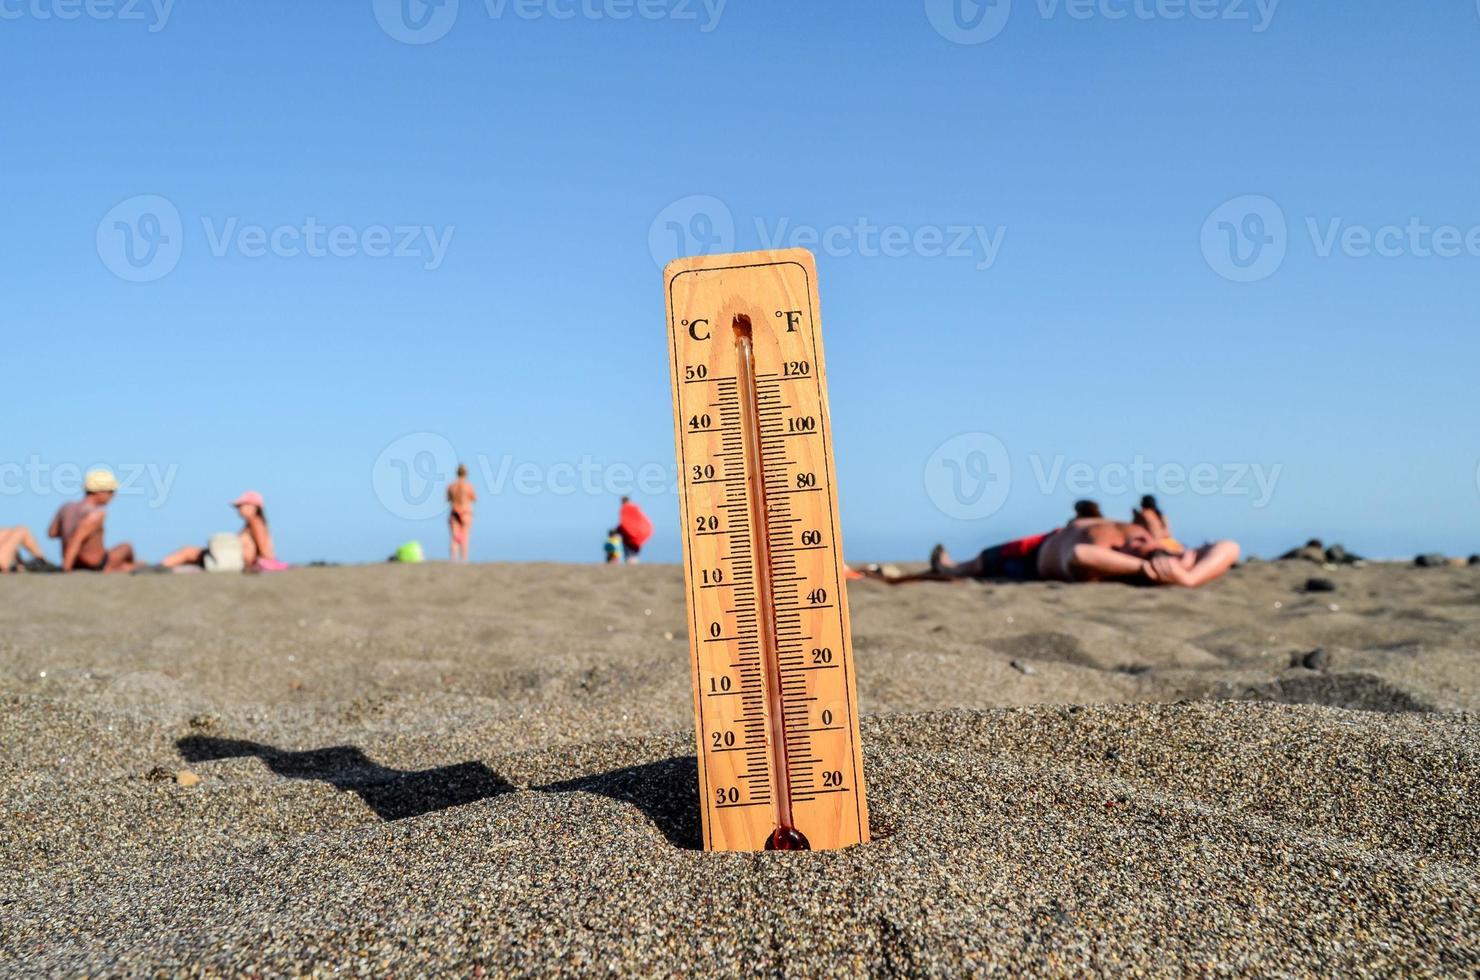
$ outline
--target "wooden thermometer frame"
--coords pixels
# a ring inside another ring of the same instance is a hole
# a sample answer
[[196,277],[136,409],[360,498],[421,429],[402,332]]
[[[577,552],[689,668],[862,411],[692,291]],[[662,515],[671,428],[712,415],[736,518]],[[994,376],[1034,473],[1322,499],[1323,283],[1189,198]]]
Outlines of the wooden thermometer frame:
[[856,689],[815,262],[810,251],[793,249],[679,259],[664,270],[684,536],[685,572],[705,849],[717,851],[834,849],[869,840]]

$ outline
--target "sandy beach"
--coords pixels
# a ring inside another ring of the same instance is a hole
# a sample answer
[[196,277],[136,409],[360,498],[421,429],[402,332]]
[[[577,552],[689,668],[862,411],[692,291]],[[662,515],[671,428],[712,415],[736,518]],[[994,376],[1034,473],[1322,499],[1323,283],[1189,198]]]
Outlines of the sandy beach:
[[[1473,975],[1480,957],[1480,568],[1342,567],[1257,562],[1198,592],[1059,585],[850,586],[873,843],[824,855],[711,855],[700,852],[683,588],[677,567],[442,566],[306,569],[273,576],[11,577],[0,587],[0,974],[287,973],[541,975],[592,972],[887,975],[971,971]],[[1336,591],[1306,591],[1311,576],[1330,578]]]

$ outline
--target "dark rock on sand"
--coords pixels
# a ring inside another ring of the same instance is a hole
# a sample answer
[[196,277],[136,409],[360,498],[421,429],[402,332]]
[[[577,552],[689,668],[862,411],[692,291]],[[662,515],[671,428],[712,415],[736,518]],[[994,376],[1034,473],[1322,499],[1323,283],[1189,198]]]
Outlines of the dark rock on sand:
[[1320,539],[1311,539],[1304,546],[1292,550],[1280,556],[1280,561],[1304,560],[1319,564],[1356,565],[1364,562],[1364,558],[1346,550],[1342,544],[1334,544],[1328,548]]
[[1449,560],[1447,556],[1437,553],[1419,555],[1415,560],[1414,564],[1418,567],[1427,568],[1445,567],[1449,565]]
[[1329,657],[1323,647],[1308,652],[1295,654],[1292,658],[1292,667],[1302,667],[1308,670],[1317,671],[1325,671],[1329,663]]
[[1323,542],[1319,539],[1312,539],[1303,546],[1292,550],[1280,556],[1280,561],[1301,560],[1310,561],[1322,565],[1326,560],[1326,552]]
[[1344,565],[1351,565],[1363,563],[1365,559],[1361,556],[1348,551],[1340,544],[1334,544],[1326,550],[1326,560],[1330,563]]
[[1309,578],[1305,584],[1303,592],[1312,593],[1328,593],[1337,591],[1337,585],[1333,580],[1326,578]]

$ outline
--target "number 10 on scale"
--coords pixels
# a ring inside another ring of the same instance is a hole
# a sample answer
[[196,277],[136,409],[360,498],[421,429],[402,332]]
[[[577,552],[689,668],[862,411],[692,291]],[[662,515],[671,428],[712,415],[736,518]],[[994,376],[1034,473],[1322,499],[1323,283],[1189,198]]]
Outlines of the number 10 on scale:
[[868,831],[856,697],[815,267],[812,255],[802,249],[677,260],[665,271],[688,601],[705,848],[730,851],[830,849],[867,841]]

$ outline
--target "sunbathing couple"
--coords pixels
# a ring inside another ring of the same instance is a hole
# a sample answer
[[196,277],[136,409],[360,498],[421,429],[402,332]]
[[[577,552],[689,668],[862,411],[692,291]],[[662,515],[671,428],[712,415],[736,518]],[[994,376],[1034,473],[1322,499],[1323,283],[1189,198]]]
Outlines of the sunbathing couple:
[[[59,569],[45,559],[36,540],[25,527],[0,529],[0,573],[14,571],[90,571],[114,573],[137,571],[141,566],[130,543],[107,547],[105,543],[106,509],[118,491],[118,482],[110,470],[89,470],[84,479],[84,497],[61,506],[48,529],[48,536],[62,542],[62,561]],[[263,497],[251,490],[232,502],[245,523],[238,535],[217,535],[207,547],[185,547],[165,558],[158,568],[168,570],[193,565],[204,567],[237,567],[258,571],[273,571],[288,567],[275,559],[274,546],[263,509]],[[23,549],[33,557],[22,564],[18,557]]]
[[971,561],[955,563],[941,545],[931,555],[931,571],[915,575],[889,576],[873,571],[868,576],[894,584],[927,581],[958,581],[968,579],[1042,580],[1068,582],[1094,582],[1115,581],[1143,585],[1197,587],[1219,578],[1235,564],[1241,554],[1238,544],[1228,539],[1193,550],[1186,549],[1172,537],[1169,526],[1153,498],[1146,496],[1130,524],[1107,520],[1093,502],[1083,501],[1076,505],[1076,517],[1068,525],[1052,532],[989,548]]

